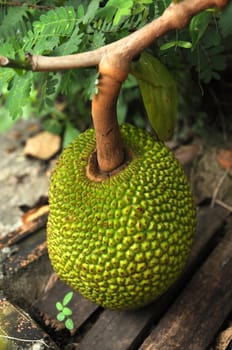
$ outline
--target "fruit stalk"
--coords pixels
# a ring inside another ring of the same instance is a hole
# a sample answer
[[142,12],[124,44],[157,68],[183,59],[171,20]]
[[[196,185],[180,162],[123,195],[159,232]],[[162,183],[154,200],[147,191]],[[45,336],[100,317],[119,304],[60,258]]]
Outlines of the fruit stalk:
[[127,77],[130,65],[125,62],[120,63],[116,56],[106,58],[99,64],[99,79],[97,87],[98,91],[94,96],[92,100],[92,117],[96,135],[96,148],[98,171],[104,174],[108,173],[109,174],[123,164],[126,158],[120,133],[117,117],[117,101],[122,83]]

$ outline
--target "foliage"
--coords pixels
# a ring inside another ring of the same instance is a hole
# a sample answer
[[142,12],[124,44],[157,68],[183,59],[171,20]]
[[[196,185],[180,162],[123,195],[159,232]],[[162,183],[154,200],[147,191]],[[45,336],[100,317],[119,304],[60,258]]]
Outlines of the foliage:
[[71,300],[73,296],[73,292],[71,291],[64,296],[62,303],[58,301],[56,304],[56,309],[58,310],[57,319],[58,321],[63,322],[64,322],[65,326],[68,330],[73,330],[74,328],[74,324],[72,318],[71,320],[72,310],[67,306]]
[[[10,6],[3,3],[0,7],[0,55],[4,55],[17,60],[22,60],[27,52],[35,54],[50,55],[64,55],[91,50],[102,46],[125,36],[161,15],[172,0],[110,0],[106,1],[94,0],[77,1],[71,0],[44,1],[41,7],[39,0],[35,0],[29,3],[22,2],[22,6],[15,6],[13,1]],[[19,117],[24,116],[26,111],[43,119],[45,127],[54,132],[65,132],[66,141],[90,124],[90,100],[96,89],[95,84],[97,73],[95,69],[83,69],[64,72],[44,73],[33,73],[15,69],[0,69],[0,85],[1,103],[5,109],[15,120]],[[226,66],[226,52],[225,41],[231,38],[232,28],[231,20],[232,6],[231,2],[223,13],[215,10],[204,11],[193,18],[188,28],[177,31],[173,31],[158,40],[149,50],[166,65],[176,78],[183,86],[183,71],[196,71],[200,85],[209,83],[213,79],[219,79]],[[128,116],[132,104],[128,102],[139,98],[136,80],[130,77],[129,82],[124,85],[119,101],[120,121],[124,121]],[[138,124],[142,122],[140,116],[135,116],[133,122]]]
[[137,79],[141,92],[149,120],[156,134],[160,140],[168,140],[173,134],[176,120],[177,104],[178,99],[176,85],[175,81],[169,72],[163,64],[161,64],[159,60],[153,56],[147,53],[142,53],[139,62],[132,65],[132,74],[134,74]]

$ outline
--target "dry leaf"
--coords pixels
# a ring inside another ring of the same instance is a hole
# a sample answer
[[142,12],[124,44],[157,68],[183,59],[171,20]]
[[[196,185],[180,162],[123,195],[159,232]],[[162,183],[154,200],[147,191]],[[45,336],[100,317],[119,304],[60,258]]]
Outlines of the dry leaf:
[[27,130],[31,135],[39,132],[40,130],[40,125],[38,123],[34,123],[32,124],[31,124],[27,126]]
[[168,140],[170,141],[166,141],[165,144],[169,149],[174,150],[178,148],[179,147],[179,143],[177,141],[173,140]]
[[28,139],[25,146],[24,150],[24,154],[30,156],[40,159],[44,160],[48,160],[49,159],[53,156],[59,151],[61,144],[61,140],[60,136],[52,134],[48,132],[44,131]]
[[49,211],[49,207],[48,205],[44,205],[39,207],[31,209],[24,214],[23,213],[22,220],[22,221],[24,225],[28,223],[33,221],[44,214],[47,214]]
[[63,112],[66,107],[67,107],[67,103],[63,101],[64,102],[56,102],[56,108],[59,110],[57,111]]
[[187,164],[191,162],[199,155],[200,149],[200,145],[194,144],[190,145],[188,145],[182,146],[175,150],[174,152],[175,156],[179,161],[182,165]]
[[47,293],[54,285],[57,281],[58,279],[58,275],[56,273],[52,273],[48,280],[46,285],[44,289],[44,293]]
[[219,338],[217,343],[216,350],[226,350],[228,346],[232,340],[232,327],[229,327],[220,334]]
[[218,162],[222,168],[232,171],[232,149],[220,149],[217,154],[217,158]]

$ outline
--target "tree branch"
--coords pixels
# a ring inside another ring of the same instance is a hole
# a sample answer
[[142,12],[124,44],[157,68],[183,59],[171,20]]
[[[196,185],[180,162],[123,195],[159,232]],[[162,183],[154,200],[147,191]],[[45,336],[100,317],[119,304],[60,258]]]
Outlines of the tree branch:
[[0,5],[3,6],[14,7],[18,7],[27,6],[29,8],[37,9],[41,10],[45,10],[47,11],[56,7],[54,6],[39,5],[33,4],[25,4],[25,2],[9,1],[9,2],[5,0],[4,1],[0,1]]
[[98,94],[95,94],[92,101],[92,113],[93,121],[96,133],[96,151],[91,155],[87,169],[87,176],[95,181],[101,181],[125,166],[128,162],[128,158],[123,146],[117,119],[116,104],[121,85],[128,75],[130,63],[134,57],[138,56],[145,48],[150,46],[153,42],[170,30],[185,27],[193,16],[199,12],[210,7],[224,7],[230,0],[184,0],[179,2],[171,3],[161,16],[137,31],[117,41],[92,51],[64,56],[58,57],[49,57],[27,54],[25,59],[21,61],[17,60],[12,60],[4,56],[0,56],[0,67],[7,67],[20,68],[35,71],[52,71],[63,70],[94,66],[99,66],[99,75]]
[[[160,37],[169,31],[175,29],[179,29],[185,27],[193,16],[206,9],[212,7],[224,7],[230,0],[185,0],[178,3],[171,3],[169,7],[164,11],[163,15],[153,21],[137,31],[117,41],[92,51],[57,57],[49,57],[37,55],[27,55],[27,65],[24,61],[22,68],[34,71],[56,71],[95,66],[99,65],[103,57],[109,54],[112,56],[116,54],[128,62],[129,62]],[[5,67],[15,67],[15,62],[5,57],[0,56],[0,66]],[[17,67],[19,67],[19,62],[17,62]]]

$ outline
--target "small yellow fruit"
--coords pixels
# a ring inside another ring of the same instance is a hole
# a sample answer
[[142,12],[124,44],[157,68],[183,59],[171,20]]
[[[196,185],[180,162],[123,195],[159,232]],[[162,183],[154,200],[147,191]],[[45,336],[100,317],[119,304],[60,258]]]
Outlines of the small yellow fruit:
[[181,166],[164,144],[153,139],[151,135],[130,125],[122,125],[121,133],[125,148],[132,155],[128,166],[110,178],[96,183],[85,174],[89,158],[95,147],[95,137],[94,130],[88,130],[75,139],[64,151],[51,177],[49,197],[50,211],[47,230],[48,252],[53,266],[60,278],[87,298],[102,306],[115,309],[128,309],[140,307],[154,300],[168,289],[179,276],[189,254],[195,229],[195,210],[191,193],[187,179]]

